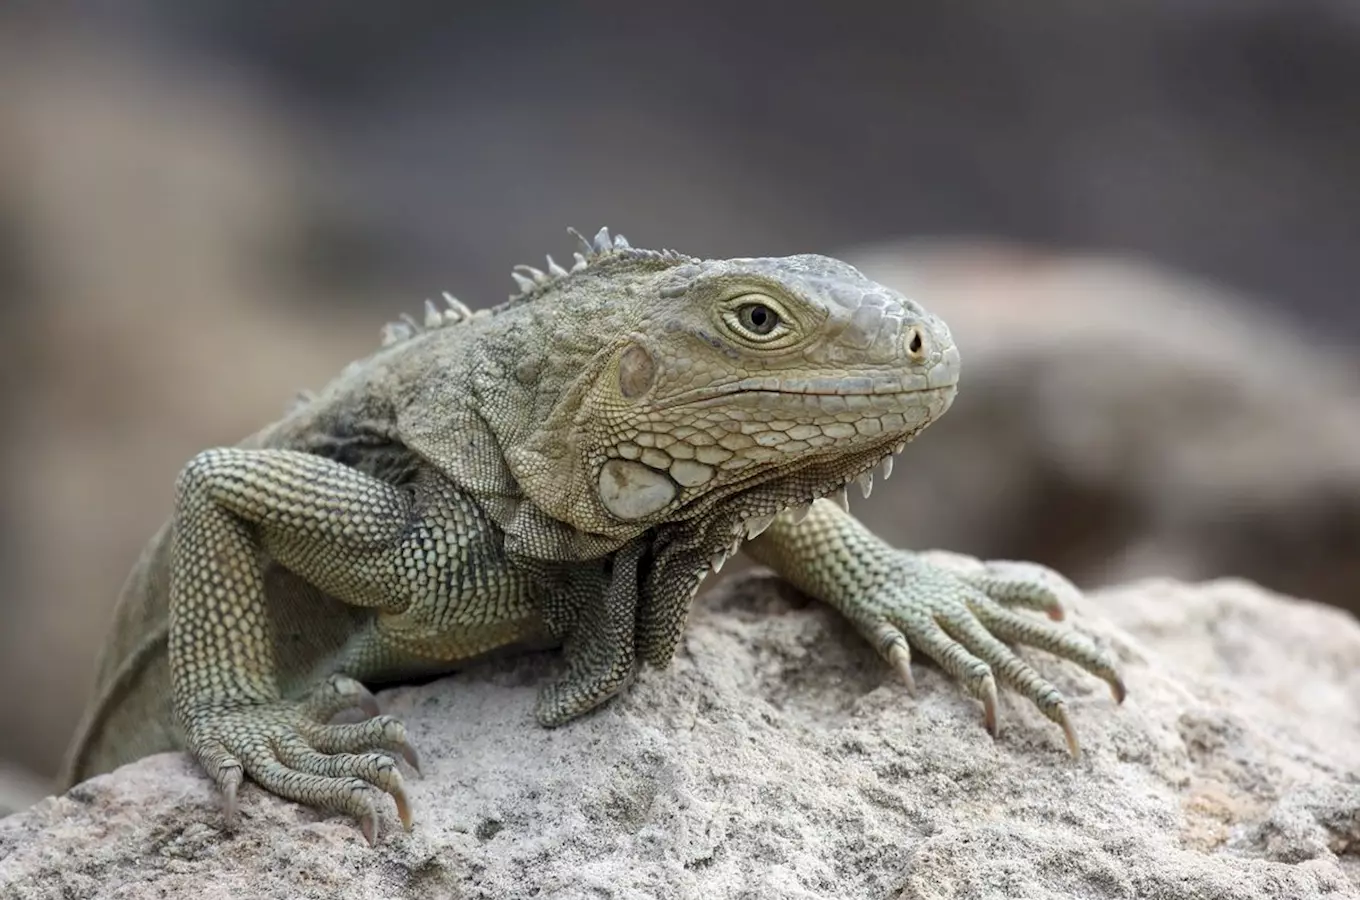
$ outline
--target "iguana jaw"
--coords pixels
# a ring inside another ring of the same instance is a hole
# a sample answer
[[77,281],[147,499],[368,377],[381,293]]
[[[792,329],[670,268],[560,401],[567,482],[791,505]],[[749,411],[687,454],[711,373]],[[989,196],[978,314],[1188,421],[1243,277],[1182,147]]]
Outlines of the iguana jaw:
[[747,477],[722,485],[698,497],[673,514],[672,518],[706,534],[715,570],[746,540],[760,534],[780,513],[787,512],[799,521],[813,501],[822,498],[832,499],[848,509],[848,489],[855,483],[866,498],[872,490],[876,470],[886,478],[892,473],[892,457],[903,450],[911,440],[947,410],[954,397],[957,385],[952,384],[905,393],[897,399],[916,405],[920,412],[909,427],[855,442],[844,441],[821,452],[802,453],[782,466],[755,470]]

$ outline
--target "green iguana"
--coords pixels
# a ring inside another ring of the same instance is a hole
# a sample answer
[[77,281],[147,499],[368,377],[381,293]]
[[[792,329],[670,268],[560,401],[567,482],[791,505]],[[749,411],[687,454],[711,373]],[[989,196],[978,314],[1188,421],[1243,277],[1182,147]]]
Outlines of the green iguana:
[[[97,692],[67,757],[66,785],[154,752],[187,747],[224,794],[229,828],[244,775],[281,797],[356,816],[370,843],[377,838],[376,788],[393,796],[404,826],[412,820],[397,756],[417,764],[401,722],[382,714],[366,686],[440,674],[496,649],[562,646],[566,673],[540,690],[535,716],[544,726],[561,726],[623,690],[641,661],[663,668],[672,658],[701,578],[742,548],[802,590],[839,610],[913,689],[909,645],[929,656],[982,702],[987,730],[997,735],[997,682],[1031,699],[1078,746],[1060,693],[1002,642],[1033,645],[1075,662],[1125,694],[1111,659],[1083,636],[1015,610],[1035,608],[1061,620],[1066,580],[1039,565],[912,553],[887,546],[847,513],[846,487],[856,481],[868,495],[876,466],[889,475],[894,454],[952,404],[961,362],[946,325],[910,299],[825,256],[714,260],[638,248],[602,229],[567,270],[548,257],[546,271],[517,266],[519,292],[499,307],[474,313],[455,299],[386,328],[382,347],[239,446],[202,451],[179,474],[173,516],[148,545],[124,587],[100,665]],[[348,708],[369,716],[358,722],[331,721]]]

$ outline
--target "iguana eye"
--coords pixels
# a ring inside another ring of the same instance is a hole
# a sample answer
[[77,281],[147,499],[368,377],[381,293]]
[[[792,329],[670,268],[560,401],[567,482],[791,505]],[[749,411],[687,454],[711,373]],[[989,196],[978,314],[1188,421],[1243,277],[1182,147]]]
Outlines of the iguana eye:
[[743,327],[754,334],[762,336],[770,334],[779,324],[779,316],[773,309],[762,303],[747,303],[738,308],[738,318]]
[[782,347],[797,336],[797,321],[785,312],[777,300],[763,293],[751,292],[733,298],[725,304],[720,313],[724,325],[739,342],[764,348]]

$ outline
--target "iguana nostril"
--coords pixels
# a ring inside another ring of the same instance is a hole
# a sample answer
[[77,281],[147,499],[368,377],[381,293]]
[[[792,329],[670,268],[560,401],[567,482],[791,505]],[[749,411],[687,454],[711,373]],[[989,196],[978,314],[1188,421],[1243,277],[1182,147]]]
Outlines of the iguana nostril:
[[925,343],[919,326],[912,326],[909,330],[907,337],[906,344],[907,351],[914,360],[918,360],[924,356]]

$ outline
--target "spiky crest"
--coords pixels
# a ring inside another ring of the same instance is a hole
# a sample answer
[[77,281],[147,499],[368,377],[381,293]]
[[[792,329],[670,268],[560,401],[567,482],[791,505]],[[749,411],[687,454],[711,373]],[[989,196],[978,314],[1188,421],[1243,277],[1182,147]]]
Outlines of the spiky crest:
[[573,253],[574,263],[569,270],[556,262],[551,255],[546,256],[547,271],[526,265],[516,265],[510,274],[520,289],[505,302],[490,309],[474,311],[445,291],[442,296],[447,308],[441,309],[430,300],[426,299],[423,322],[408,314],[403,314],[399,321],[387,323],[382,330],[382,346],[386,347],[411,338],[425,331],[496,314],[503,310],[533,299],[540,295],[550,286],[611,261],[623,259],[646,260],[675,265],[692,261],[691,257],[673,250],[651,250],[632,247],[623,234],[611,235],[607,227],[602,227],[591,241],[573,227],[566,230],[580,242],[581,249]]
[[382,328],[382,346],[386,347],[411,338],[424,331],[459,323],[490,314],[488,310],[473,311],[451,294],[444,292],[442,296],[446,308],[441,309],[429,299],[425,300],[424,315],[423,322],[419,322],[409,314],[403,314],[398,322],[389,322]]

